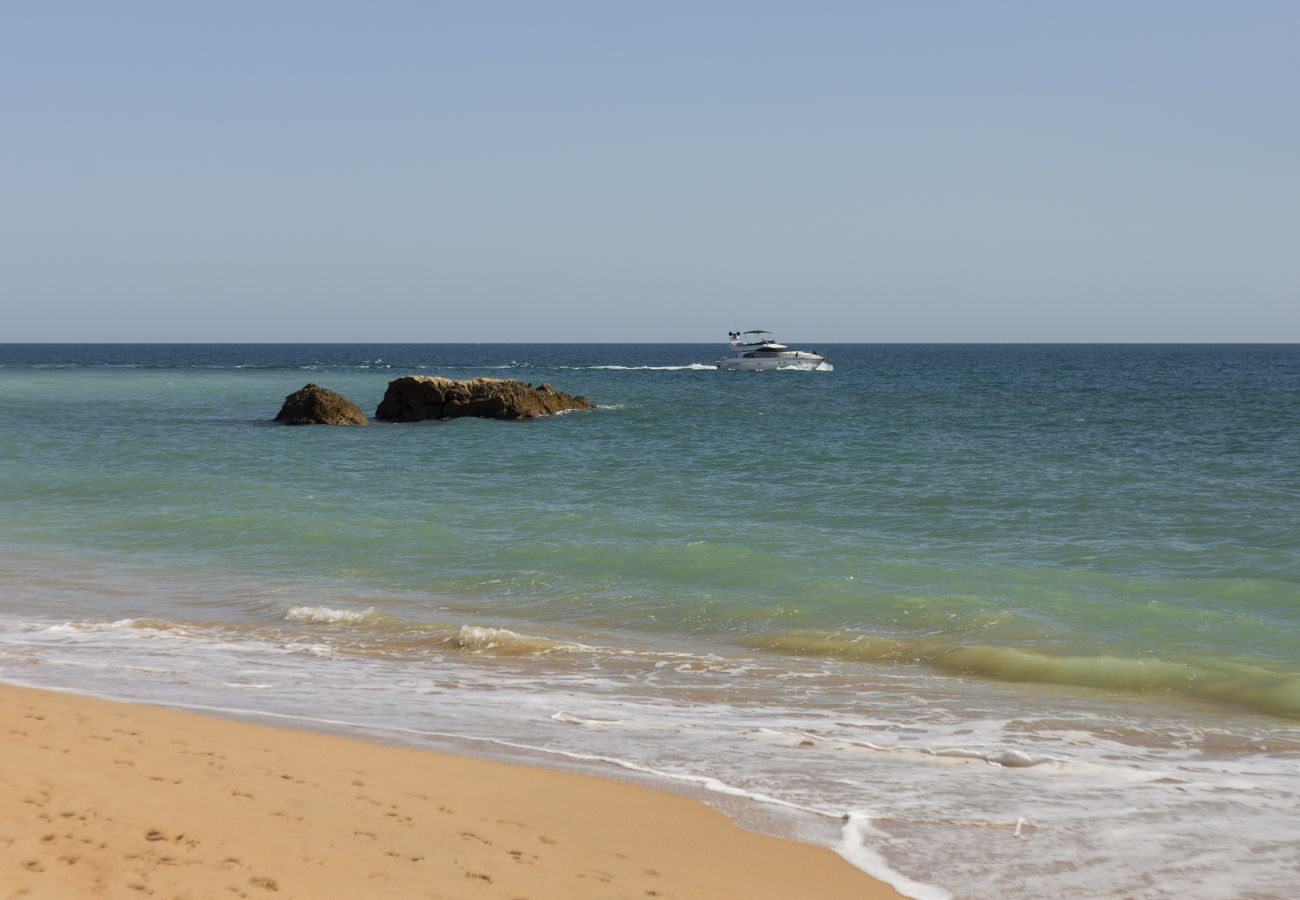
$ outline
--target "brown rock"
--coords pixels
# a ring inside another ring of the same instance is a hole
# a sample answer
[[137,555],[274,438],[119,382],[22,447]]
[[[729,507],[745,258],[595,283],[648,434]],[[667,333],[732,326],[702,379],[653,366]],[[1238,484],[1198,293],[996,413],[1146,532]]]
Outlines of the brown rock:
[[524,382],[491,378],[455,380],[437,376],[403,376],[390,381],[384,397],[375,413],[375,419],[404,422],[470,416],[504,419],[518,419],[549,415],[571,409],[592,409],[596,406],[586,398],[557,391],[545,384],[537,388]]
[[323,424],[328,425],[366,425],[368,420],[359,407],[342,395],[310,382],[299,390],[287,396],[281,409],[275,417],[275,421],[291,425]]

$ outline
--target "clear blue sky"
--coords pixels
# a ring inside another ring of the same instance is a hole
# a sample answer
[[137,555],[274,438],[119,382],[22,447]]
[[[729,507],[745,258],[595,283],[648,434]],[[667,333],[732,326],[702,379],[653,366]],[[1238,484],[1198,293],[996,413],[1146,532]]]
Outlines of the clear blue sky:
[[1300,3],[1290,2],[590,2],[7,2],[0,5],[0,341],[288,341],[721,340],[730,327],[768,327],[790,341],[1298,341],[1300,330]]

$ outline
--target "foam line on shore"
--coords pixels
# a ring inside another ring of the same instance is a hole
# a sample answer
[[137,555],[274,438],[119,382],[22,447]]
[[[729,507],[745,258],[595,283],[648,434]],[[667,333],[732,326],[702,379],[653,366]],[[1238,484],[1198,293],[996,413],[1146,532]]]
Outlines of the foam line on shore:
[[914,900],[951,900],[952,894],[943,888],[913,880],[891,868],[880,854],[868,846],[868,837],[881,838],[880,832],[872,826],[870,816],[854,812],[845,815],[840,840],[833,848],[847,861],[873,877],[889,884],[900,893]]

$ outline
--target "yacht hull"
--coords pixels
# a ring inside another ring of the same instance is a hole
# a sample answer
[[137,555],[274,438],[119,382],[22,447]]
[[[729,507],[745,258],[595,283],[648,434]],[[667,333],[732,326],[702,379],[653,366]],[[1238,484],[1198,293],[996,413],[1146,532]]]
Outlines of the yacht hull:
[[765,359],[726,357],[717,360],[715,364],[719,370],[743,371],[814,371],[824,364],[824,358],[819,356],[804,358],[777,358]]

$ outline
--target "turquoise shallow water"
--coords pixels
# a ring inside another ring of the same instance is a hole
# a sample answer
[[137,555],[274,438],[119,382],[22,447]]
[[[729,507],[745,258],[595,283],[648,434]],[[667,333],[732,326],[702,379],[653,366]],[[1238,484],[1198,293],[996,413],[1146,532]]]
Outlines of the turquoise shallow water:
[[[5,599],[13,637],[5,676],[76,687],[57,659],[140,661],[136,644],[147,632],[193,642],[213,654],[234,640],[287,649],[300,668],[284,683],[329,672],[346,693],[351,664],[406,666],[408,676],[447,652],[511,698],[587,698],[668,680],[621,702],[654,709],[660,732],[692,724],[691,709],[720,700],[817,731],[862,715],[895,732],[939,725],[908,721],[900,691],[966,720],[921,742],[932,753],[972,747],[1098,765],[1108,751],[1096,742],[1070,749],[1012,713],[1037,703],[1057,732],[1134,728],[1134,740],[1178,755],[1204,751],[1206,733],[1228,734],[1245,757],[1251,741],[1280,742],[1284,753],[1300,718],[1300,348],[1292,346],[824,346],[835,371],[818,373],[719,373],[706,365],[722,351],[707,345],[0,345],[0,546],[8,552]],[[522,424],[471,420],[326,429],[268,424],[284,396],[308,380],[349,395],[369,413],[392,376],[412,372],[513,377],[585,394],[600,408]],[[727,779],[765,772],[751,794],[805,764],[737,765],[737,772],[692,770],[685,737],[637,764]],[[874,848],[912,876],[944,882],[916,859],[917,815]],[[250,698],[226,704],[193,673],[194,689],[172,699],[287,713],[299,708]],[[547,746],[525,725],[478,710],[487,735]],[[834,764],[820,785],[776,795],[830,812]],[[1014,867],[995,859],[964,882],[1015,890]],[[391,714],[373,727],[410,719],[399,691],[384,700]],[[150,694],[152,681],[121,675],[118,694]],[[1133,889],[1133,872],[1116,862],[1117,886]],[[1272,888],[1257,876],[1243,883],[1262,895]],[[690,681],[690,666],[720,682]]]

